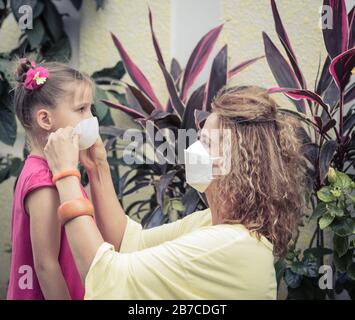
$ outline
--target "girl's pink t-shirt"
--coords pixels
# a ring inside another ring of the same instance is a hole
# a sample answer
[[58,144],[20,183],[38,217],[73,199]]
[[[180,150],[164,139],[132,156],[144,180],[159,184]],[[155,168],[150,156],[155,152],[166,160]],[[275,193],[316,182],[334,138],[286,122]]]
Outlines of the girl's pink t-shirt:
[[[12,228],[11,232],[12,250],[9,285],[7,295],[7,299],[21,300],[20,299],[40,300],[44,299],[35,270],[33,256],[30,234],[30,217],[25,208],[25,198],[33,190],[44,187],[55,187],[51,180],[52,174],[47,163],[46,159],[35,155],[29,155],[26,160],[23,168],[17,182],[14,197],[12,211]],[[61,238],[60,251],[58,259],[65,280],[72,299],[77,300],[82,300],[84,296],[84,288],[69,247],[64,228],[62,226],[61,231]],[[84,197],[88,197],[83,187],[81,186]]]

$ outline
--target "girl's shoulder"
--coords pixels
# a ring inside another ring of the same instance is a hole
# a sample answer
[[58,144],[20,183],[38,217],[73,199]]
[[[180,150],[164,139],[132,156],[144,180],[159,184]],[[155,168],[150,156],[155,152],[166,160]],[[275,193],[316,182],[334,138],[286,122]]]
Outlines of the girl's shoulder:
[[37,188],[42,187],[54,187],[54,184],[52,182],[52,174],[45,158],[35,155],[29,155],[26,159],[23,168],[21,172],[16,186],[16,190],[21,190],[22,195],[24,196],[31,191]]

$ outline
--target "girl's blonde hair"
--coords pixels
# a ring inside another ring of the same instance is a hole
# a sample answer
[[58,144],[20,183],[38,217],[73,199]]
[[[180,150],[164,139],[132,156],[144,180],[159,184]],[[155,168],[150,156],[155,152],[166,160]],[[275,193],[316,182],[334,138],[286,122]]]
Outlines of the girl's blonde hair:
[[51,108],[55,108],[63,97],[63,96],[68,94],[68,90],[69,86],[73,91],[78,85],[77,81],[89,86],[93,92],[94,87],[93,82],[89,76],[76,70],[65,64],[57,62],[49,62],[37,63],[37,66],[45,67],[49,72],[49,76],[44,85],[34,90],[29,90],[25,88],[24,83],[27,71],[32,67],[32,61],[28,58],[21,58],[17,60],[15,75],[16,83],[14,93],[14,102],[16,114],[21,124],[27,131],[31,131],[33,127],[33,111],[36,106],[41,106]]
[[274,100],[270,98],[266,90],[255,86],[248,87],[223,88],[213,100],[212,109],[218,115],[220,129],[230,129],[232,133],[230,142],[231,162],[231,169],[229,174],[221,177],[216,181],[216,198],[219,202],[218,207],[218,217],[221,223],[237,223],[242,224],[248,229],[266,237],[274,246],[274,255],[283,256],[287,251],[288,244],[296,227],[304,205],[305,176],[303,170],[305,162],[300,150],[301,144],[299,137],[300,124],[296,119],[278,112],[278,107]]

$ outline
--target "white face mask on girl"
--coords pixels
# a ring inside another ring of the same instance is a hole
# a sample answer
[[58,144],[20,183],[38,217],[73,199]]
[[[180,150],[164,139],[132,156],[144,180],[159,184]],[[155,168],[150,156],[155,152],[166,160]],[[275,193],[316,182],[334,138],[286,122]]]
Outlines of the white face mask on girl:
[[213,163],[215,159],[220,159],[220,157],[211,157],[201,142],[198,140],[184,150],[185,160],[185,166],[186,182],[192,187],[203,194],[213,180]]
[[96,117],[92,117],[81,121],[76,125],[74,129],[74,133],[79,135],[79,148],[80,150],[84,150],[89,148],[95,143],[99,136],[99,127],[98,120]]

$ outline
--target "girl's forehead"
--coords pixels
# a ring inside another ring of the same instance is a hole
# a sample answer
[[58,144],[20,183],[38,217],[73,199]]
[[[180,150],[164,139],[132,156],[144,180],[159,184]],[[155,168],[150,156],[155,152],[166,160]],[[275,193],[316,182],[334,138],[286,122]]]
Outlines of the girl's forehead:
[[93,90],[92,86],[88,83],[84,81],[76,81],[75,83],[67,84],[67,88],[68,92],[67,98],[68,98],[70,103],[72,103],[76,105],[82,103],[91,103],[93,99]]

